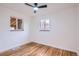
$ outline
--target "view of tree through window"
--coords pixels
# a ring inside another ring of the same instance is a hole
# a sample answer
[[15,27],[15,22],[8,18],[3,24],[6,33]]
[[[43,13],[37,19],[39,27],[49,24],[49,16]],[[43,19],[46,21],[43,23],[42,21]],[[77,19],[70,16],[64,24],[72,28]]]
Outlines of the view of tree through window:
[[22,19],[18,19],[14,17],[11,17],[10,20],[10,24],[11,30],[22,30],[23,29],[22,26]]

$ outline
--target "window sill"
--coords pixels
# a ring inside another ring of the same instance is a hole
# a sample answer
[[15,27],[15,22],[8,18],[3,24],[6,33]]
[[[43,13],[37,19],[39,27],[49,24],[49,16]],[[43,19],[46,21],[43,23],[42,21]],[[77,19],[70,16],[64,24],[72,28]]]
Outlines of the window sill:
[[12,31],[25,31],[23,30],[9,30]]
[[42,31],[46,31],[46,32],[51,30],[39,30]]

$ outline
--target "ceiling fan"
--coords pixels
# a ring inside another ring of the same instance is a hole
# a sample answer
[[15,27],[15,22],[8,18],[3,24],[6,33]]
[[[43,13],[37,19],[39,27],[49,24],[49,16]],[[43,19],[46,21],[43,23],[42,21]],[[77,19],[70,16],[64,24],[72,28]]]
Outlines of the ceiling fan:
[[34,13],[36,13],[39,8],[47,8],[47,5],[44,5],[38,6],[38,3],[34,3],[34,5],[33,5],[26,3],[24,4],[27,5],[31,7],[33,7]]

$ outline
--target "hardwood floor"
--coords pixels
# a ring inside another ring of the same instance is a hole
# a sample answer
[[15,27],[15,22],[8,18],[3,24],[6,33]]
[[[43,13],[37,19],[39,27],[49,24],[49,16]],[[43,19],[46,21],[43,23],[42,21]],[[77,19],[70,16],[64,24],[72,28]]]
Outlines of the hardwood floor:
[[58,48],[52,47],[46,45],[40,44],[33,42],[31,42],[22,46],[19,46],[21,47],[16,49],[16,50],[9,49],[11,50],[5,51],[7,52],[0,53],[0,56],[76,56],[78,55],[74,52],[63,50]]

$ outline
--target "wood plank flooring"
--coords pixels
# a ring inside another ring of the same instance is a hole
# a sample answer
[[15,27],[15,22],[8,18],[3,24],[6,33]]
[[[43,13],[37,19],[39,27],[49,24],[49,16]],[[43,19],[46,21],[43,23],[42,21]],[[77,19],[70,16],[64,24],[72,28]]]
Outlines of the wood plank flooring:
[[77,56],[77,54],[75,52],[63,50],[58,48],[52,47],[46,45],[40,44],[34,42],[30,42],[30,43],[20,46],[20,48],[18,48],[15,50],[13,50],[11,49],[2,53],[0,53],[0,56]]

